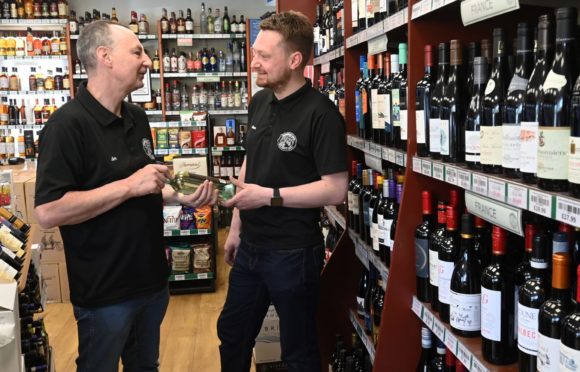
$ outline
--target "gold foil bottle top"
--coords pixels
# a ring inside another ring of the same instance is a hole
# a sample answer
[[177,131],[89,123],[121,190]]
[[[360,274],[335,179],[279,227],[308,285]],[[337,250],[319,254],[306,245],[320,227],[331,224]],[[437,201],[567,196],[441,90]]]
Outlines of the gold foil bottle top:
[[450,64],[453,65],[461,65],[462,63],[462,45],[461,40],[451,40],[450,45]]

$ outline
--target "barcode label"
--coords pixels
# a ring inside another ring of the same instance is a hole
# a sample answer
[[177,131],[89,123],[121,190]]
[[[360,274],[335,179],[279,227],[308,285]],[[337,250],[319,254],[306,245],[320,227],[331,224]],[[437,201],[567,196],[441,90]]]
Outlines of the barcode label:
[[418,172],[416,173],[421,173],[421,159],[413,157],[413,171]]
[[552,204],[553,195],[545,194],[536,190],[530,190],[529,197],[529,202],[530,210],[536,213],[547,217],[552,219],[552,208],[553,202]]
[[412,305],[412,311],[420,318],[421,318],[423,309],[423,306],[419,300],[414,295]]
[[172,231],[168,230],[164,230],[164,236],[172,236]]
[[439,180],[444,181],[444,170],[445,168],[443,164],[437,163],[433,163],[433,177]]
[[447,347],[452,353],[456,355],[457,353],[457,343],[458,345],[457,339],[452,333],[451,331],[447,330],[446,329],[445,336],[445,340],[444,342]]
[[462,188],[467,190],[471,190],[471,173],[467,171],[462,170],[458,170],[458,186],[462,187]]
[[427,176],[432,177],[432,164],[430,161],[422,160],[422,174]]
[[180,236],[187,236],[191,235],[190,230],[180,230],[180,233],[179,231]]
[[440,7],[444,5],[444,0],[433,0],[432,5],[432,10],[438,9]]
[[457,356],[458,358],[465,367],[469,370],[471,367],[472,353],[461,343],[458,344],[458,349]]
[[418,2],[414,4],[413,3],[412,12],[412,19],[415,19],[421,15],[422,9],[422,2]]
[[396,155],[396,161],[395,161],[397,165],[404,167],[405,166],[403,153],[401,153],[397,152]]
[[388,149],[388,161],[392,163],[395,163],[396,161],[396,154],[394,150],[392,149]]
[[444,340],[445,334],[445,328],[440,320],[436,318],[434,318],[433,326],[432,328],[433,332],[437,338],[438,337],[440,340]]
[[506,198],[506,182],[499,180],[491,178],[489,178],[488,181],[488,196],[492,198],[501,202],[505,202]]
[[422,14],[426,14],[430,12],[431,10],[432,3],[431,0],[423,0],[422,8]]
[[524,187],[514,184],[508,183],[507,188],[507,200],[508,204],[523,209],[527,209],[528,205],[528,189]]
[[185,279],[185,275],[181,274],[179,275],[174,275],[174,280],[177,281],[184,281]]
[[457,185],[458,179],[458,175],[457,168],[448,166],[445,169],[445,181],[453,185]]
[[488,188],[488,177],[477,174],[473,174],[473,181],[472,190],[477,193],[484,196],[487,196]]
[[557,200],[556,219],[562,222],[567,223],[576,227],[580,227],[580,203],[569,199],[563,198],[558,196]]
[[206,273],[200,273],[202,274],[198,274],[197,277],[199,279],[206,279],[208,278],[208,274]]
[[489,372],[489,368],[488,370],[477,358],[472,358],[472,361],[471,370],[475,372]]
[[434,315],[429,311],[425,308],[423,312],[422,320],[429,328],[433,329],[434,319]]

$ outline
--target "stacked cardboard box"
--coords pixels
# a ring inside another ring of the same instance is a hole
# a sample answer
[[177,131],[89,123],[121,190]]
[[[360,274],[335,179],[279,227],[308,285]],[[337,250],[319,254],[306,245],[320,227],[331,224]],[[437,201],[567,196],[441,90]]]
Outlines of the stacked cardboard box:
[[255,341],[256,341],[254,349],[254,358],[257,371],[286,371],[285,367],[281,361],[279,318],[273,305],[270,305],[270,307],[263,322],[261,330]]

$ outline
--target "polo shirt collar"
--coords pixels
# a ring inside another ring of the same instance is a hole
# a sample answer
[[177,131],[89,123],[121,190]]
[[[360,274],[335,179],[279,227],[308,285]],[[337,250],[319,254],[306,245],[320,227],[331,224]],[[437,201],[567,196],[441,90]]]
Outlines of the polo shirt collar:
[[287,105],[291,104],[298,99],[308,92],[312,86],[311,80],[305,77],[305,81],[304,85],[294,92],[286,97],[280,100],[278,100],[272,90],[272,94],[271,103],[282,105]]
[[[92,95],[88,90],[86,86],[88,82],[84,81],[79,86],[76,98],[97,122],[103,126],[107,126],[122,118],[120,118],[106,108],[97,100]],[[125,118],[131,122],[135,122],[135,119],[131,113],[126,107],[127,103],[126,102],[122,102],[121,112],[124,117],[129,116]]]

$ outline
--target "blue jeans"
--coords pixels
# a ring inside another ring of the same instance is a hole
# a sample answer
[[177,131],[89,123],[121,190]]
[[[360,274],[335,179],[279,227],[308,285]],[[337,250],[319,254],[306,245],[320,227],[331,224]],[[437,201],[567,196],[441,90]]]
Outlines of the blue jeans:
[[77,322],[79,342],[77,364],[77,372],[118,372],[119,359],[122,358],[123,370],[129,372],[158,371],[160,327],[166,311],[169,300],[168,287],[164,289],[153,294],[141,296],[116,304],[94,308],[86,308],[74,306],[74,314]]
[[222,372],[241,372],[250,370],[252,349],[270,304],[273,303],[279,317],[281,352],[282,359],[288,366],[288,372],[320,372],[320,360],[317,341],[316,326],[316,312],[318,297],[320,273],[323,264],[324,250],[323,245],[298,249],[284,250],[273,247],[256,247],[242,241],[238,249],[234,264],[229,277],[229,287],[225,303],[217,323],[218,335],[221,342],[220,351]]

